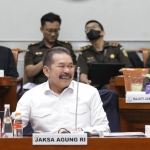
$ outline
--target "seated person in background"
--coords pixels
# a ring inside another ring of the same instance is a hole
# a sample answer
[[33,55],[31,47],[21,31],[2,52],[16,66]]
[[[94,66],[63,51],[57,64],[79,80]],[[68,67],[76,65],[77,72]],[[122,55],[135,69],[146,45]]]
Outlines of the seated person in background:
[[38,84],[45,82],[47,79],[42,70],[42,58],[45,52],[51,48],[54,47],[59,46],[64,47],[69,50],[73,59],[73,62],[75,66],[76,64],[76,55],[75,55],[71,45],[67,42],[58,41],[57,39],[59,34],[60,29],[61,21],[60,17],[58,15],[51,13],[47,13],[49,14],[45,14],[41,19],[41,25],[40,29],[43,34],[43,40],[37,43],[29,45],[28,50],[27,54],[26,52],[25,63],[25,70],[27,77],[32,78],[33,78],[33,83]]
[[[116,43],[109,43],[104,41],[103,37],[105,34],[103,26],[97,21],[95,20],[91,20],[87,22],[85,26],[85,32],[87,37],[90,41],[92,45],[87,46],[83,47],[82,54],[80,54],[78,58],[77,65],[78,66],[81,68],[81,72],[80,81],[87,84],[91,84],[91,82],[88,78],[89,68],[91,63],[121,63],[125,64],[125,67],[132,67],[132,65],[131,65],[126,52],[122,46],[120,44]],[[105,89],[109,88],[107,85],[105,86],[99,87],[99,89]]]
[[[34,132],[39,133],[45,133],[43,132],[52,133],[58,133],[60,128],[65,128],[69,131],[74,130],[75,126],[76,101],[77,89],[77,82],[73,80],[74,75],[74,71],[73,60],[69,51],[62,47],[54,47],[46,52],[43,58],[43,71],[48,79],[48,81],[41,84],[26,92],[21,98],[18,103],[16,108],[16,112],[21,112],[23,121],[23,125],[26,126],[30,120]],[[81,128],[85,131],[90,132],[95,131],[110,132],[108,121],[106,115],[102,106],[102,102],[99,94],[96,88],[79,82],[78,101],[77,121],[77,126]]]
[[4,76],[9,76],[17,78],[19,75],[17,71],[17,69],[13,54],[11,50],[11,49],[1,46],[0,47],[0,70],[4,70]]

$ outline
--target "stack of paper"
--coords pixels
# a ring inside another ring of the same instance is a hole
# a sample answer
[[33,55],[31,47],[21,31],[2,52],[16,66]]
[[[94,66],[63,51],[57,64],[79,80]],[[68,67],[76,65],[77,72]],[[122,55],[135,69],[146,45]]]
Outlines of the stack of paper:
[[103,136],[106,137],[145,137],[145,134],[142,132],[117,132],[115,133],[104,133]]

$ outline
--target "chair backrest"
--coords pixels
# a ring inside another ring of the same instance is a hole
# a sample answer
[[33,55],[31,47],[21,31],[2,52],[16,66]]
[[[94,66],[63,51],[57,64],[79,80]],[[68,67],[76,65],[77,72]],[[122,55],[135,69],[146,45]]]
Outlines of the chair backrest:
[[125,90],[128,91],[141,91],[142,89],[143,84],[143,80],[148,72],[150,70],[147,68],[124,68],[120,70],[123,72],[125,85]]
[[15,48],[17,49],[11,49],[15,60],[16,65],[17,67],[18,59],[19,48]]
[[111,90],[108,90],[104,89],[106,90],[99,90],[99,92],[101,99],[103,103],[103,107],[106,113],[109,123],[109,125],[111,132],[121,132],[120,119],[119,110],[119,106],[118,95],[115,91]]
[[145,67],[148,57],[150,53],[150,48],[141,48],[143,58],[143,62],[144,66]]
[[133,68],[143,68],[144,66],[143,62],[140,58],[137,53],[139,52],[137,51],[138,52],[134,51],[129,51],[127,52],[128,56],[128,57],[131,63]]
[[26,50],[22,50],[18,48],[13,48],[11,49],[15,60],[16,65],[17,67],[18,59],[18,54],[22,52],[26,52]]

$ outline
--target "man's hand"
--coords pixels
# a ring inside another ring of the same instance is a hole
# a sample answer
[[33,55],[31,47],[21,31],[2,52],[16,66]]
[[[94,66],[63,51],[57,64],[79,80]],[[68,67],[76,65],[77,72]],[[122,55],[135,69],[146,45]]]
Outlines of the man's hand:
[[88,78],[86,74],[81,73],[80,77],[80,81],[86,84],[91,84],[91,80],[88,80]]
[[58,133],[60,134],[64,132],[69,133],[72,131],[74,131],[74,129],[70,127],[64,127],[60,129],[59,129]]

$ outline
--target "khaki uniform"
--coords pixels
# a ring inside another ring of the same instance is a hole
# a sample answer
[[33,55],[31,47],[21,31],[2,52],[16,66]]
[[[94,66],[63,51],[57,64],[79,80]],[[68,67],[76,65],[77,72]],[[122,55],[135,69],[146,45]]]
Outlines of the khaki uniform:
[[88,74],[89,72],[90,64],[93,63],[121,63],[125,64],[125,67],[132,67],[132,66],[129,60],[126,52],[122,46],[120,44],[116,43],[112,43],[104,42],[104,46],[102,51],[96,51],[94,47],[89,45],[89,46],[82,47],[82,54],[80,54],[78,58],[77,67],[80,67],[81,73]]
[[[38,64],[41,61],[43,57],[45,52],[50,49],[51,48],[49,48],[45,45],[44,41],[42,41],[37,43],[31,44],[28,46],[28,52],[26,52],[25,62],[25,66],[30,65],[34,65]],[[75,66],[76,64],[76,56],[73,50],[72,51],[72,47],[70,43],[66,41],[62,42],[64,41],[56,41],[55,45],[52,47],[60,46],[65,48],[69,50],[72,56],[73,62]],[[38,84],[40,84],[46,81],[47,81],[47,77],[44,74],[42,69],[37,75],[33,77],[33,83]]]

